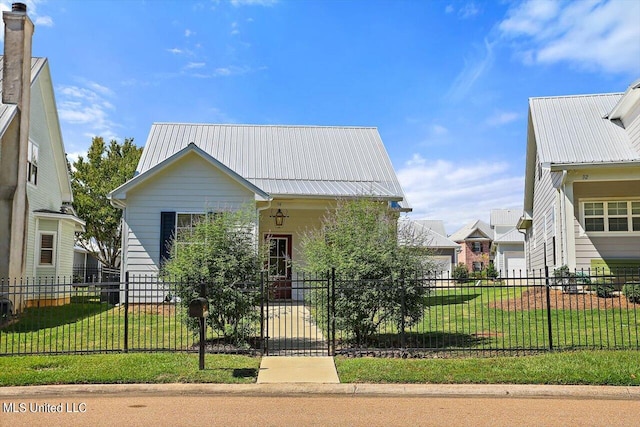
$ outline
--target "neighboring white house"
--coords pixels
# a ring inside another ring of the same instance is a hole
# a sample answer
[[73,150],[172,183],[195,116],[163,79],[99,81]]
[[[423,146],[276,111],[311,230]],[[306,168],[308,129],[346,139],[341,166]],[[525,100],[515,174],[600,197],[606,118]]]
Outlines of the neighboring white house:
[[451,277],[453,267],[458,263],[458,253],[462,246],[447,237],[445,228],[444,221],[440,220],[411,220],[407,219],[405,226],[411,227],[410,234],[414,234],[421,243],[430,250],[430,255],[435,264],[435,270],[445,277]]
[[519,231],[516,226],[522,214],[522,210],[495,209],[490,212],[490,226],[494,233],[491,251],[495,269],[499,272],[501,277],[517,277],[526,275],[526,268],[524,248],[524,234]]
[[301,261],[299,247],[301,234],[309,227],[319,227],[322,216],[341,198],[370,197],[387,202],[394,209],[408,211],[405,198],[377,129],[367,127],[279,126],[155,123],[152,127],[137,168],[135,177],[110,193],[112,205],[123,209],[122,272],[134,275],[158,273],[162,259],[169,256],[167,244],[178,229],[190,227],[194,219],[205,212],[236,209],[247,206],[256,210],[259,237],[270,242],[270,271],[276,270],[283,279],[290,278],[296,265],[286,261]]
[[572,269],[582,269],[606,267],[640,266],[640,80],[629,86],[625,93],[610,93],[590,95],[535,98],[529,99],[529,111],[524,202],[524,215],[519,222],[519,228],[526,231],[525,244],[527,268],[537,270],[565,265]]
[[[32,281],[47,278],[72,277],[75,232],[82,230],[84,223],[75,215],[71,206],[73,199],[66,159],[59,123],[49,65],[46,58],[31,58],[31,41],[33,27],[23,4],[14,4],[14,11],[2,13],[5,24],[4,56],[0,57],[2,103],[0,109],[0,278],[26,278]],[[18,280],[5,285],[1,292],[8,292],[17,310],[28,304],[57,304],[67,302],[58,300],[43,287],[23,301],[18,296],[22,282]]]

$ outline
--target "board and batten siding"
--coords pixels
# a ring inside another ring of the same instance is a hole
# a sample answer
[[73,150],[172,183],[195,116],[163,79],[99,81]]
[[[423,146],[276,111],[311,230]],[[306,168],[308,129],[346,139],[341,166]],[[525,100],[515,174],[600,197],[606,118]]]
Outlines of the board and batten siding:
[[122,271],[135,275],[153,274],[158,272],[160,256],[161,212],[194,213],[222,210],[235,210],[248,206],[255,207],[255,194],[232,179],[195,153],[190,154],[168,166],[157,175],[128,192],[124,217],[124,251]]
[[636,150],[636,151],[640,152],[640,101],[635,106],[635,107],[630,113],[628,117],[624,119],[625,128],[626,128],[632,145]]
[[[544,269],[546,264],[548,266],[553,266],[552,232],[550,232],[553,228],[551,211],[552,213],[557,197],[557,190],[553,187],[551,173],[549,169],[543,168],[539,180],[537,169],[535,177],[533,208],[533,219],[531,232],[527,234],[526,250],[527,254],[527,269],[533,270],[538,272]],[[557,247],[556,250],[560,250],[560,242],[556,242]]]

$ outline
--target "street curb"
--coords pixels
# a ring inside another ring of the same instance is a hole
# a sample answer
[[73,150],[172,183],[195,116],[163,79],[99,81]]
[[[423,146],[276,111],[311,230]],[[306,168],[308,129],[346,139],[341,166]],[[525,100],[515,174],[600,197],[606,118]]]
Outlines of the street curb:
[[0,398],[35,398],[80,395],[108,395],[113,396],[132,395],[156,395],[160,396],[179,395],[217,395],[224,394],[240,396],[279,396],[332,395],[430,397],[495,397],[528,398],[571,398],[633,400],[640,400],[640,387],[615,386],[547,385],[461,385],[439,384],[327,384],[305,383],[282,383],[280,384],[137,384],[89,385],[61,385],[6,387],[0,387]]

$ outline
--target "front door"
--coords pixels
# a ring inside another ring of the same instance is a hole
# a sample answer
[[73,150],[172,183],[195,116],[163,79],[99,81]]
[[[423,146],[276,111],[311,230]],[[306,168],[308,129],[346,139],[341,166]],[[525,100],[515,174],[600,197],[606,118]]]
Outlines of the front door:
[[268,263],[269,281],[273,298],[278,299],[291,299],[292,295],[291,286],[291,251],[292,235],[271,235],[268,237],[269,249],[269,258]]

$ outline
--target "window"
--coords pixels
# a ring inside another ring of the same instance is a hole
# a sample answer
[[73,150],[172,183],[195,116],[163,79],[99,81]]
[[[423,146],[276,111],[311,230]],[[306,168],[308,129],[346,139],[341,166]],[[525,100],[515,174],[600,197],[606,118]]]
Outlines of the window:
[[472,251],[475,253],[480,253],[483,251],[482,246],[482,242],[472,242]]
[[472,264],[472,268],[474,272],[478,272],[483,270],[483,263],[481,262],[473,262]]
[[55,266],[55,233],[45,233],[43,232],[39,234],[39,265],[50,266]]
[[203,213],[178,213],[176,217],[176,235],[179,241],[184,241],[189,239],[193,232],[193,229],[197,223],[203,219],[204,215]]
[[39,150],[38,145],[34,144],[33,142],[29,141],[28,155],[27,174],[27,181],[33,185],[37,185],[38,172],[38,168]]
[[640,201],[591,201],[583,203],[584,230],[588,232],[619,232],[640,231]]

